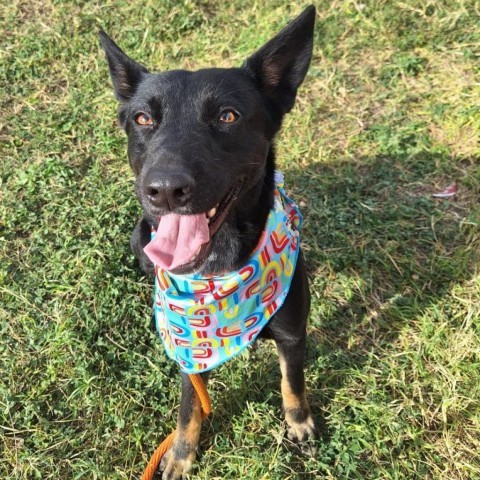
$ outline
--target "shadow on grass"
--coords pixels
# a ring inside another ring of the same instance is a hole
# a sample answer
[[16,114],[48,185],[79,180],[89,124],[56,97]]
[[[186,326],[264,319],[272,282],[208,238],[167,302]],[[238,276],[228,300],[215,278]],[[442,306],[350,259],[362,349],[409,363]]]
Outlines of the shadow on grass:
[[307,351],[307,364],[326,367],[326,371],[317,371],[315,375],[321,384],[311,389],[312,405],[322,432],[322,442],[330,442],[334,434],[317,412],[326,408],[337,391],[345,385],[352,371],[361,371],[372,358],[385,359],[402,330],[444,300],[453,286],[469,280],[473,273],[472,251],[467,248],[473,237],[471,228],[460,228],[460,219],[466,216],[464,205],[469,201],[460,194],[458,201],[435,200],[431,195],[435,187],[427,182],[440,179],[441,166],[451,160],[424,152],[411,157],[394,156],[318,165],[303,171],[290,169],[286,173],[294,187],[295,198],[302,197],[307,204],[303,242],[310,271],[312,293],[315,297],[311,319],[311,329]]
[[[313,293],[317,297],[311,317],[312,331],[308,351],[324,354],[335,348],[342,349],[352,364],[361,367],[366,353],[376,347],[383,348],[393,342],[404,325],[443,299],[452,286],[470,279],[474,271],[472,260],[474,253],[467,248],[473,237],[471,229],[460,226],[460,219],[465,216],[465,198],[454,201],[434,199],[431,194],[435,189],[426,179],[434,180],[439,158],[426,152],[409,158],[385,157],[318,166],[305,171],[288,170],[287,175],[294,180],[296,196],[300,193],[307,202],[307,219],[303,236]],[[344,380],[340,377],[336,380],[340,386]]]

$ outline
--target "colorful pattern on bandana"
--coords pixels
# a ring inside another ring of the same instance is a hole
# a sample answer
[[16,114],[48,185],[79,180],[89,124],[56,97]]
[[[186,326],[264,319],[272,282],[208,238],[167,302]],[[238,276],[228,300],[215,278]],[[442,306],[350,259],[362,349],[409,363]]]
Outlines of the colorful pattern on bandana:
[[169,357],[178,362],[182,371],[186,373],[200,373],[211,369],[235,356],[250,344],[282,305],[289,290],[299,251],[299,233],[302,217],[295,203],[286,196],[283,189],[283,174],[275,171],[275,183],[274,206],[269,214],[265,229],[255,250],[243,267],[236,271],[221,276],[203,277],[197,274],[185,275],[175,275],[156,266],[155,295],[154,307],[156,326]]

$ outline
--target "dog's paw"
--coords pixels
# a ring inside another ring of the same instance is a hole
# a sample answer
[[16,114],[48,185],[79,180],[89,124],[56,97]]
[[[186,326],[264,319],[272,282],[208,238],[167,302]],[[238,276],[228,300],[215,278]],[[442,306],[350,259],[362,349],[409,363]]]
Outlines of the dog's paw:
[[287,419],[288,427],[287,435],[289,439],[295,442],[304,442],[310,439],[315,438],[315,428],[313,419],[310,414],[305,420],[301,422],[297,422],[292,419]]
[[179,455],[175,453],[175,449],[171,447],[165,454],[160,464],[159,470],[162,472],[161,477],[162,480],[177,480],[182,478],[182,475],[186,474],[191,468],[196,456],[196,451],[185,453],[185,455]]
[[287,415],[287,421],[288,425],[287,434],[288,439],[298,444],[302,452],[313,457],[316,452],[315,439],[316,435],[314,422],[312,417],[310,414],[302,421],[297,421],[293,418]]

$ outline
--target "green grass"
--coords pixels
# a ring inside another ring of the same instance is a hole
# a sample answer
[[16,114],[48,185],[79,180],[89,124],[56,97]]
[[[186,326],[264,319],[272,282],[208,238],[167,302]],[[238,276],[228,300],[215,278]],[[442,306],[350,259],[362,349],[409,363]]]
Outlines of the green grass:
[[[306,81],[278,139],[278,158],[291,192],[301,201],[306,219],[302,241],[309,265],[313,300],[306,370],[309,395],[320,431],[315,458],[304,457],[284,436],[277,361],[273,345],[265,343],[215,372],[210,388],[215,412],[203,427],[200,457],[190,477],[201,479],[480,479],[480,254],[480,9],[475,0],[333,2],[319,1],[314,60]],[[303,8],[302,2],[233,0],[229,2],[157,1],[78,2],[11,0],[0,7],[0,138],[1,144],[0,235],[0,479],[137,479],[154,447],[174,427],[180,391],[176,365],[166,359],[157,335],[150,329],[152,286],[139,270],[127,244],[139,210],[126,157],[124,136],[116,127],[116,107],[103,54],[98,47],[97,30],[104,27],[133,57],[157,69],[237,65]],[[460,192],[453,200],[435,200],[430,194],[457,180]]]

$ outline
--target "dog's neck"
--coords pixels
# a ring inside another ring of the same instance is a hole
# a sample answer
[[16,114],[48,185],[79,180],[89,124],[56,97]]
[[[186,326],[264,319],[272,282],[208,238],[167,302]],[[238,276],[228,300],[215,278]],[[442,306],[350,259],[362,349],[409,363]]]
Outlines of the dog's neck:
[[248,258],[258,243],[269,213],[273,206],[274,176],[275,164],[273,147],[271,147],[267,156],[264,174],[254,185],[243,193],[232,210],[221,228],[214,237],[211,251],[199,272],[203,275],[209,275],[218,274],[238,269]]

